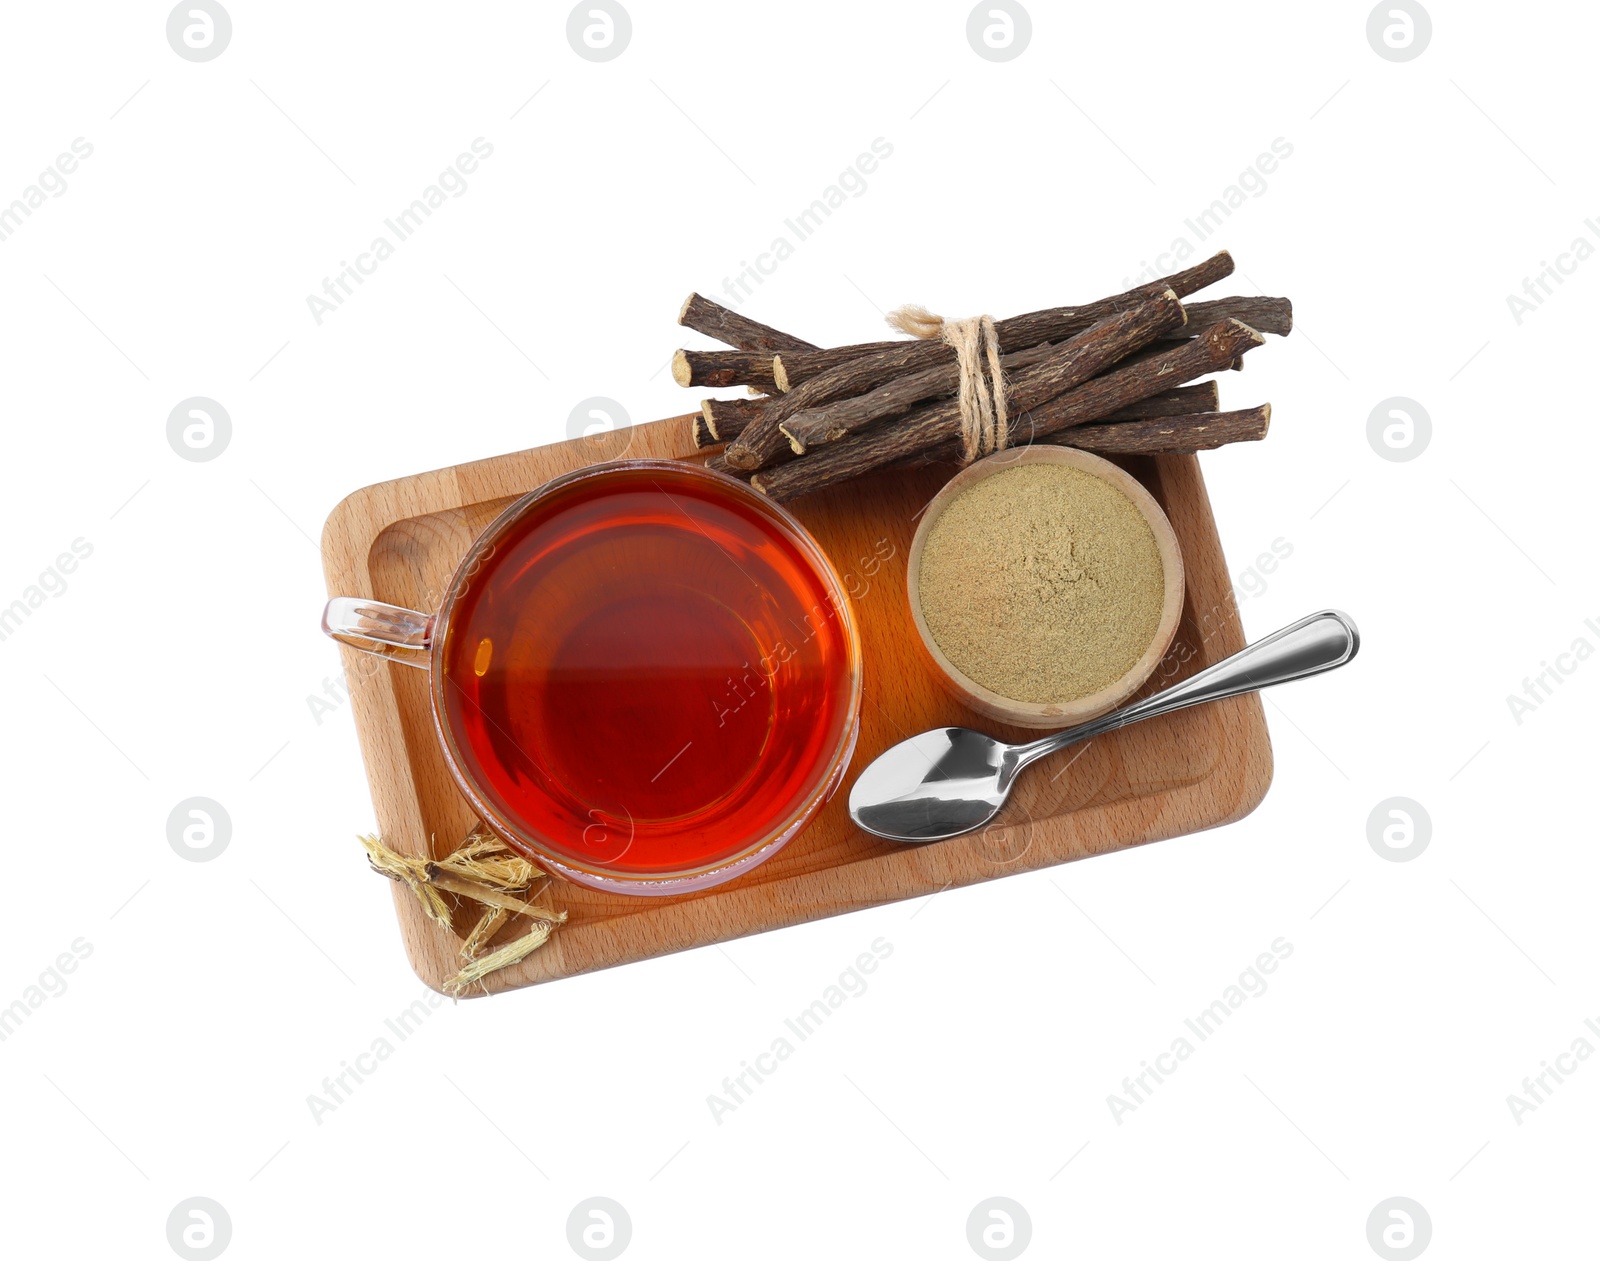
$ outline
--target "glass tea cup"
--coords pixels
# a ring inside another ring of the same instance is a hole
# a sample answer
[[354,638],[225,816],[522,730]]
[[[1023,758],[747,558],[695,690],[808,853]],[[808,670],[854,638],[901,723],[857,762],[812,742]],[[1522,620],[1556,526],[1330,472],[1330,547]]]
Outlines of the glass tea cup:
[[433,614],[360,598],[333,598],[324,613],[324,631],[344,644],[428,671],[433,724],[448,769],[477,814],[502,838],[542,866],[580,884],[627,894],[673,895],[718,885],[772,856],[810,820],[838,786],[857,740],[862,679],[860,645],[848,597],[824,552],[787,511],[736,479],[683,462],[637,459],[593,466],[562,476],[515,502],[474,541]]

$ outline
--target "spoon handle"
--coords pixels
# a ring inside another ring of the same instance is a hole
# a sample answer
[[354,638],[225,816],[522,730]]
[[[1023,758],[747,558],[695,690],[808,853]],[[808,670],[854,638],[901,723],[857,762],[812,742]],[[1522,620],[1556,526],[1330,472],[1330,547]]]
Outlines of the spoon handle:
[[1245,694],[1340,667],[1356,656],[1360,637],[1354,622],[1343,612],[1327,610],[1303,618],[1189,678],[1133,704],[1089,722],[1017,748],[1017,769],[1057,750],[1143,720],[1207,702]]

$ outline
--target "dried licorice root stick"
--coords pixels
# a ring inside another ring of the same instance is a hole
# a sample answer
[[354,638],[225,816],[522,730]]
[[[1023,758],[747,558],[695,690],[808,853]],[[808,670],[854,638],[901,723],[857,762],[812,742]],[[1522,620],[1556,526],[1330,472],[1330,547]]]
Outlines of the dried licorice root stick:
[[[1192,454],[1234,443],[1261,440],[1267,435],[1272,408],[1265,404],[1260,407],[1230,412],[1211,412],[1136,419],[1112,423],[1072,426],[1037,439],[1038,444],[1068,446],[1105,455],[1171,455]],[[960,462],[959,443],[949,443],[894,464],[890,468],[905,469]],[[1027,449],[1022,444],[1010,450]]]
[[727,463],[725,455],[717,455],[707,460],[704,465],[705,468],[731,476],[748,483],[754,475],[750,472],[730,467]]
[[[1101,420],[1116,411],[1187,380],[1224,368],[1235,357],[1263,343],[1264,335],[1232,319],[1212,326],[1198,337],[1152,357],[1117,368],[1034,407],[1011,424],[1012,433],[1019,445],[1070,426]],[[780,467],[758,473],[752,480],[752,486],[780,502],[835,485],[871,470],[924,454],[959,437],[959,421],[929,424],[926,418],[941,409],[938,404],[882,426],[835,442]],[[1115,321],[1107,321],[1067,345],[1087,339]]]
[[[960,377],[958,365],[952,363],[895,378],[867,393],[796,413],[779,426],[795,454],[804,454],[809,448],[837,440],[879,419],[908,411],[917,403],[952,393],[958,388]],[[1004,356],[1001,361],[1003,371],[1010,372],[1039,363],[1054,350],[1049,342],[1036,347]]]
[[525,935],[487,954],[480,955],[467,964],[457,973],[443,983],[442,989],[449,995],[457,996],[492,973],[520,962],[547,941],[553,928],[551,923],[537,921]]
[[[1223,279],[1234,272],[1234,261],[1225,250],[1191,268],[1085,305],[1048,308],[996,321],[996,330],[1003,353],[1047,342],[1057,342],[1143,300],[1171,288],[1181,299]],[[816,352],[781,352],[775,373],[780,389],[786,392],[814,377],[863,356],[907,345],[899,340],[840,347]],[[948,350],[937,338],[909,344],[923,346],[925,355],[935,346]]]
[[[1164,416],[1197,416],[1204,411],[1216,411],[1223,400],[1215,381],[1203,381],[1197,386],[1182,386],[1151,395],[1107,416],[1107,421],[1136,421]],[[1194,318],[1196,302],[1184,302],[1184,310],[1190,319]],[[802,413],[787,424],[786,431],[804,416],[821,413],[825,408],[819,408],[818,413]],[[1172,350],[1171,342],[1158,342],[1154,345],[1159,350]]]
[[[1213,380],[1189,386],[1183,386],[1164,391],[1121,409],[1105,419],[1110,421],[1187,415],[1217,411],[1220,401],[1218,384]],[[1186,304],[1185,309],[1193,320],[1193,304]]]
[[566,921],[567,913],[536,906],[514,896],[475,882],[436,873],[428,882],[444,891],[468,898],[483,904],[496,907],[537,920],[553,923],[560,923]]
[[[1184,341],[1192,341],[1193,337],[1180,337],[1157,342],[1136,352],[1113,367],[1119,368],[1148,359],[1171,350],[1175,342]],[[1224,370],[1243,371],[1243,357],[1237,357],[1231,364],[1223,365]],[[1217,321],[1203,322],[1197,321],[1191,325],[1191,330],[1208,328]]]
[[712,443],[731,441],[738,436],[753,419],[761,414],[768,400],[764,399],[706,399],[701,401],[701,418]]
[[[776,499],[786,499],[829,486],[925,450],[962,439],[964,423],[960,401],[951,398],[925,406],[873,428],[829,443],[802,457],[756,474],[751,485]],[[1131,351],[1184,322],[1183,307],[1170,290],[1131,309],[1110,316],[1063,344],[1049,359],[1012,377],[1005,385],[1011,432],[1020,435],[1030,410],[1065,392],[1073,391]],[[1161,385],[1144,392],[1159,392]],[[1116,404],[1134,401],[1133,396]]]
[[[1216,381],[1211,380],[1192,385],[1173,388],[1134,403],[1106,417],[1107,421],[1117,421],[1166,417],[1185,417],[1219,411],[1220,392]],[[939,459],[959,458],[958,444],[953,444]],[[1154,342],[1158,351],[1172,349],[1172,342]],[[1192,320],[1196,304],[1185,304],[1185,310]]]
[[1226,298],[1200,301],[1186,304],[1192,328],[1204,328],[1225,319],[1235,319],[1261,332],[1281,336],[1287,336],[1293,328],[1292,305],[1287,297],[1235,296]]
[[729,351],[700,351],[680,349],[673,355],[672,372],[675,382],[684,387],[722,387],[748,384],[771,394],[778,393],[772,369],[774,357],[771,352],[733,350]]
[[681,308],[678,319],[679,324],[741,350],[767,353],[812,351],[819,349],[813,344],[743,316],[697,293],[691,293]]
[[472,961],[482,954],[488,944],[510,918],[511,913],[508,909],[500,907],[487,907],[460,948],[459,954],[464,960]]
[[1271,407],[1266,404],[1251,409],[1122,421],[1114,423],[1073,426],[1042,438],[1041,442],[1074,447],[1101,454],[1190,454],[1238,442],[1262,440],[1266,435],[1270,424]]
[[[888,347],[860,355],[871,347],[845,347],[838,350],[778,356],[773,362],[773,375],[784,396],[770,402],[761,420],[751,424],[727,452],[731,466],[752,469],[763,467],[788,446],[781,424],[799,412],[871,390],[898,376],[955,361],[954,350],[940,339],[876,344]],[[1169,290],[1180,298],[1230,275],[1235,264],[1225,250],[1191,269],[1085,306],[1053,308],[999,320],[995,326],[1000,352],[1010,353],[1045,342],[1058,343],[1111,316]]]

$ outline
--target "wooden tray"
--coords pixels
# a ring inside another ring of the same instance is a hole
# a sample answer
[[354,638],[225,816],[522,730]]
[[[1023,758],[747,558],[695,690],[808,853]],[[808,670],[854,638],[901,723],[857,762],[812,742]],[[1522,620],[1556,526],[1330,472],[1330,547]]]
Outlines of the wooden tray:
[[[571,919],[525,962],[487,977],[488,991],[510,989],[1047,866],[1233,822],[1257,806],[1271,781],[1271,752],[1260,702],[1254,695],[1211,704],[1131,727],[1053,757],[1025,774],[1002,816],[984,832],[931,845],[906,846],[875,839],[853,827],[846,810],[847,789],[861,769],[890,744],[936,725],[974,725],[1017,740],[1038,735],[979,719],[948,696],[921,664],[906,602],[904,565],[917,517],[949,473],[931,469],[882,475],[799,501],[793,509],[833,559],[856,605],[866,673],[859,744],[843,786],[814,822],[773,859],[733,882],[706,892],[669,899],[617,896],[557,881],[551,898]],[[362,596],[431,611],[475,535],[513,499],[561,473],[609,459],[695,456],[687,418],[675,418],[407,477],[359,490],[337,505],[324,529],[322,548],[329,595]],[[432,729],[425,673],[341,647],[380,834],[403,854],[440,856],[454,848],[476,820],[449,775]],[[1244,646],[1231,586],[1196,458],[1156,457],[1124,461],[1167,511],[1184,553],[1189,588],[1177,637],[1150,690],[1209,665]],[[408,955],[418,976],[435,990],[461,967],[458,939],[426,921],[410,891],[396,884],[394,898]]]

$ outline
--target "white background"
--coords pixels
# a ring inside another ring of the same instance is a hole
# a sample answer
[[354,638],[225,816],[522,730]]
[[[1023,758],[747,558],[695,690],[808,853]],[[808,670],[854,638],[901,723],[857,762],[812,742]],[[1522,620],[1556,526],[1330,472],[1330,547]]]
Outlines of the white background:
[[[566,1217],[587,1196],[614,1198],[633,1219],[632,1257],[970,1256],[965,1221],[981,1199],[1006,1195],[1032,1218],[1031,1256],[1365,1257],[1368,1212],[1393,1195],[1425,1206],[1437,1256],[1555,1255],[1590,1240],[1600,1062],[1589,1060],[1519,1126],[1506,1099],[1600,1018],[1594,927],[1592,658],[1519,724],[1506,699],[1580,637],[1600,648],[1600,605],[1591,558],[1597,262],[1588,261],[1518,325],[1505,300],[1600,215],[1592,142],[1592,6],[1435,4],[1426,52],[1395,64],[1368,46],[1366,5],[1033,5],[1031,45],[1005,64],[973,53],[964,3],[633,3],[630,46],[598,65],[568,46],[565,5],[347,6],[232,1],[232,44],[203,65],[174,54],[162,4],[8,5],[0,46],[0,205],[16,197],[79,136],[94,152],[0,247],[0,406],[6,418],[0,606],[20,597],[80,537],[94,550],[0,647],[8,817],[0,1006],[20,997],[80,937],[93,953],[0,1046],[8,1255],[168,1257],[167,1214],[191,1195],[225,1207],[235,1256],[567,1256]],[[317,721],[308,702],[340,666],[316,624],[325,593],[315,538],[330,507],[357,485],[564,438],[574,403],[606,395],[642,421],[693,405],[665,371],[686,292],[715,294],[879,136],[894,152],[743,309],[823,345],[884,336],[879,310],[914,300],[947,314],[1014,313],[1119,291],[1280,136],[1294,151],[1210,241],[1239,259],[1229,290],[1291,295],[1298,326],[1223,380],[1225,406],[1275,405],[1270,439],[1202,457],[1231,569],[1240,576],[1280,538],[1293,552],[1241,608],[1251,638],[1330,604],[1357,618],[1365,646],[1349,670],[1271,696],[1276,783],[1256,813],[1232,828],[455,1007],[446,1005],[319,1125],[306,1100],[423,991],[404,961],[389,895],[354,843],[374,822],[347,704]],[[1278,937],[1294,946],[1270,984],[1120,1125],[1106,1099]],[[879,936],[894,948],[869,985],[720,1125],[706,1100]],[[479,136],[493,157],[320,326],[305,301]],[[182,461],[165,440],[168,411],[197,394],[228,409],[233,439],[213,462]],[[167,843],[168,812],[196,794],[226,806],[233,839],[214,862],[184,862]],[[1426,808],[1433,840],[1413,862],[1384,861],[1367,842],[1372,808],[1398,794]],[[1366,440],[1370,410],[1401,395],[1432,416],[1432,443],[1411,462],[1382,460]]]

